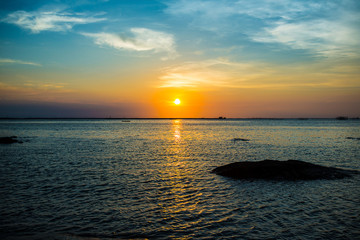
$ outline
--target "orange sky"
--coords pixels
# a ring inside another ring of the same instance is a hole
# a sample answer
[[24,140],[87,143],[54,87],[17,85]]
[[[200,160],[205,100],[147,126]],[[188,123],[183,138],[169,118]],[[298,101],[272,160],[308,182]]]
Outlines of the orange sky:
[[[330,4],[282,0],[265,4],[256,4],[226,1],[218,2],[195,0],[163,3],[151,1],[138,4],[123,1],[71,4],[67,1],[58,6],[58,1],[32,5],[20,0],[18,5],[4,4],[0,6],[3,10],[0,23],[2,35],[0,39],[0,117],[172,117],[234,117],[335,117],[341,115],[360,117],[360,64],[359,47],[360,35],[359,1],[334,1]],[[180,106],[172,103],[177,97],[181,100]]]

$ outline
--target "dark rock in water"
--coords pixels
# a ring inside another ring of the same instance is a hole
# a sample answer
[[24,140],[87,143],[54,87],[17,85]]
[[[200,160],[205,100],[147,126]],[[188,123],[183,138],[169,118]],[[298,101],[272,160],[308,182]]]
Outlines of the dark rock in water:
[[236,141],[251,141],[249,139],[239,138],[235,138],[233,139],[234,143]]
[[360,140],[360,138],[350,137],[346,137],[346,139],[356,140]]
[[340,116],[335,118],[338,120],[348,120],[348,117],[346,116]]
[[212,172],[219,175],[239,179],[254,179],[277,180],[305,180],[328,179],[339,179],[349,177],[353,174],[358,173],[357,171],[340,169],[331,167],[327,167],[305,162],[296,160],[279,161],[275,160],[262,160],[264,161],[252,162],[237,162],[215,168]]
[[0,137],[0,144],[5,144],[18,143],[22,143],[22,141],[17,140],[17,137],[16,136],[13,136],[9,137]]

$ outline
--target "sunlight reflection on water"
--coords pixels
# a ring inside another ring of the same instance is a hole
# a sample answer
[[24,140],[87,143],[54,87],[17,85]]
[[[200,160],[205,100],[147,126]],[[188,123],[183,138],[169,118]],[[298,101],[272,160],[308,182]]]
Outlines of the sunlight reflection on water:
[[[345,137],[360,137],[359,121],[342,122],[327,120],[311,120],[307,121],[287,120],[278,121],[268,120],[179,120],[136,120],[126,123],[116,120],[74,120],[0,121],[0,131],[19,136],[25,143],[0,146],[0,180],[1,212],[0,237],[12,239],[44,239],[54,235],[59,239],[66,239],[70,236],[101,238],[133,238],[176,239],[234,238],[239,239],[285,238],[314,239],[341,238],[354,239],[357,235],[360,208],[358,202],[359,178],[330,181],[292,182],[240,181],[225,178],[209,173],[214,167],[236,161],[261,160],[268,158],[284,160],[292,158],[332,166],[360,169],[359,142]],[[234,138],[247,138],[249,142],[233,141]]]
[[182,125],[181,124],[181,120],[174,120],[173,119],[172,124],[174,131],[174,138],[175,142],[177,142],[178,143],[181,139],[181,129]]

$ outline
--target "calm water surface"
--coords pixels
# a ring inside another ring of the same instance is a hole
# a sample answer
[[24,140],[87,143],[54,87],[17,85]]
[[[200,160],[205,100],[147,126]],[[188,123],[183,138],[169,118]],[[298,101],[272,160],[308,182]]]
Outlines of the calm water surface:
[[[0,239],[7,239],[235,239],[360,239],[360,177],[337,180],[298,181],[292,182],[234,180],[209,173],[215,167],[232,162],[271,159],[285,160],[294,159],[330,166],[360,170],[360,141],[349,137],[360,138],[360,120],[340,121],[330,120],[133,120],[124,123],[120,120],[0,120],[0,136],[17,135],[24,143],[20,144],[0,145]],[[249,142],[233,142],[232,138],[248,138]]]

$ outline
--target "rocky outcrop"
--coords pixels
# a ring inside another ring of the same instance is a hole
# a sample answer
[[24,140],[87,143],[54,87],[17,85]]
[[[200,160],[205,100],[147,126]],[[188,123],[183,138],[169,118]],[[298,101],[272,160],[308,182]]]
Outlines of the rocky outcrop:
[[358,173],[357,171],[340,169],[339,168],[327,167],[305,162],[296,160],[279,161],[277,160],[262,160],[264,161],[250,162],[237,162],[215,168],[212,172],[219,175],[239,179],[253,179],[276,180],[305,180],[328,179],[339,179],[352,176],[354,174]]
[[0,144],[4,144],[19,143],[23,143],[23,142],[18,140],[16,136],[12,136],[10,137],[0,137]]

